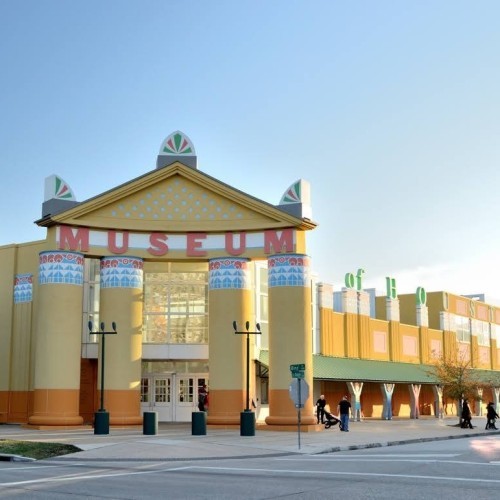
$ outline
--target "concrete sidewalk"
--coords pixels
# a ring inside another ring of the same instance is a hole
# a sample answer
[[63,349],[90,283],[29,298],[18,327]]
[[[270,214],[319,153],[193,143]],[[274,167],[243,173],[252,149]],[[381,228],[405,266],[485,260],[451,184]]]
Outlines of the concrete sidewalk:
[[142,429],[110,429],[110,435],[93,435],[93,429],[45,431],[25,429],[17,425],[0,424],[0,439],[55,442],[75,445],[83,451],[60,457],[56,460],[89,461],[161,461],[239,458],[299,453],[306,454],[315,454],[426,441],[461,438],[475,436],[500,434],[500,430],[485,430],[486,419],[478,416],[473,419],[474,429],[462,429],[456,426],[458,417],[439,419],[432,417],[425,417],[417,420],[395,419],[390,421],[366,419],[360,422],[350,422],[350,432],[340,432],[338,426],[328,429],[321,428],[318,432],[300,432],[300,449],[297,427],[288,431],[256,430],[256,436],[240,436],[240,429],[207,429],[207,434],[202,436],[192,436],[190,423],[160,424],[157,435],[143,435]]

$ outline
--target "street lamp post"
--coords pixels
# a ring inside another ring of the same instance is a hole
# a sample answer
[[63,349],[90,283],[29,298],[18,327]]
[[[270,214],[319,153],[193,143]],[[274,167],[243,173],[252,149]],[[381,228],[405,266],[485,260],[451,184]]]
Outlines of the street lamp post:
[[112,327],[113,331],[105,331],[105,326],[104,322],[100,322],[100,331],[93,331],[93,325],[91,321],[88,321],[89,334],[102,335],[101,350],[101,383],[100,406],[99,410],[95,413],[94,430],[94,434],[109,434],[109,413],[104,408],[104,389],[105,367],[105,339],[107,334],[117,334],[116,324],[113,320]]
[[261,334],[260,324],[256,322],[256,331],[250,331],[250,325],[249,321],[246,321],[245,326],[246,331],[238,331],[237,321],[233,321],[233,325],[234,333],[237,334],[246,335],[246,406],[244,410],[240,415],[240,436],[255,436],[255,419],[254,412],[251,411],[250,406],[250,335],[254,335]]

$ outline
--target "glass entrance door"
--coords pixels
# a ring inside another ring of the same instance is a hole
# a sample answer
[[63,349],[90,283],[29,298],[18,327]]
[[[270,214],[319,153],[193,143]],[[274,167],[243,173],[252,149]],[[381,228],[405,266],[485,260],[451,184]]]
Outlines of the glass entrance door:
[[174,421],[174,407],[172,399],[173,378],[172,375],[155,375],[141,378],[141,412],[158,411],[158,421],[165,422],[170,422]]
[[158,422],[190,422],[192,418],[192,411],[198,411],[198,395],[199,389],[208,384],[208,378],[206,374],[170,374],[166,375],[146,375],[141,378],[141,412],[158,411]]
[[208,385],[208,378],[204,375],[199,375],[184,374],[180,375],[177,375],[177,382],[176,393],[177,397],[176,406],[176,421],[191,421],[192,417],[191,413],[194,411],[198,411],[198,391],[204,385]]

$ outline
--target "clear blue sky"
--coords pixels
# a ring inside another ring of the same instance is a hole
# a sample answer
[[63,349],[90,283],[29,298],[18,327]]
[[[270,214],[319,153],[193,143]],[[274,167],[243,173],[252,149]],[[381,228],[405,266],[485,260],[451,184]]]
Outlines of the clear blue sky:
[[386,276],[396,277],[399,293],[414,291],[419,284],[429,291],[444,289],[457,293],[486,292],[490,298],[500,298],[500,195],[500,2],[493,0],[338,1],[334,0],[128,1],[1,0],[0,4],[0,166],[2,170],[0,245],[45,238],[45,231],[32,223],[41,216],[45,177],[55,173],[66,179],[80,202],[153,169],[161,142],[173,130],[182,129],[194,142],[200,170],[275,205],[287,187],[301,177],[312,185],[313,218],[320,226],[309,235],[309,252],[320,279],[341,288],[345,272],[365,268],[365,284],[384,290]]

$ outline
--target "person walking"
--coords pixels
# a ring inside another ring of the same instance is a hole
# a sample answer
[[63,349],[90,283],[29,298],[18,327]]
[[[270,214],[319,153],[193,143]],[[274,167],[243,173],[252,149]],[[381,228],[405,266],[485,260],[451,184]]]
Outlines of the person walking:
[[327,403],[327,402],[324,395],[320,395],[320,396],[316,403],[316,411],[317,421],[318,425],[319,423],[323,424],[324,423],[325,415],[325,407]]
[[206,411],[208,407],[208,394],[207,387],[208,386],[204,385],[198,389],[198,407],[199,411]]
[[485,429],[487,430],[489,429],[493,429],[497,430],[495,423],[495,420],[500,417],[499,416],[495,410],[493,402],[489,402],[486,408],[487,410],[487,421]]
[[471,416],[472,416],[471,412],[467,399],[464,399],[462,409],[462,428],[473,428],[471,421]]
[[349,416],[351,409],[351,404],[348,400],[347,396],[344,396],[342,400],[339,403],[337,407],[337,412],[339,413],[341,422],[341,431],[349,432]]

